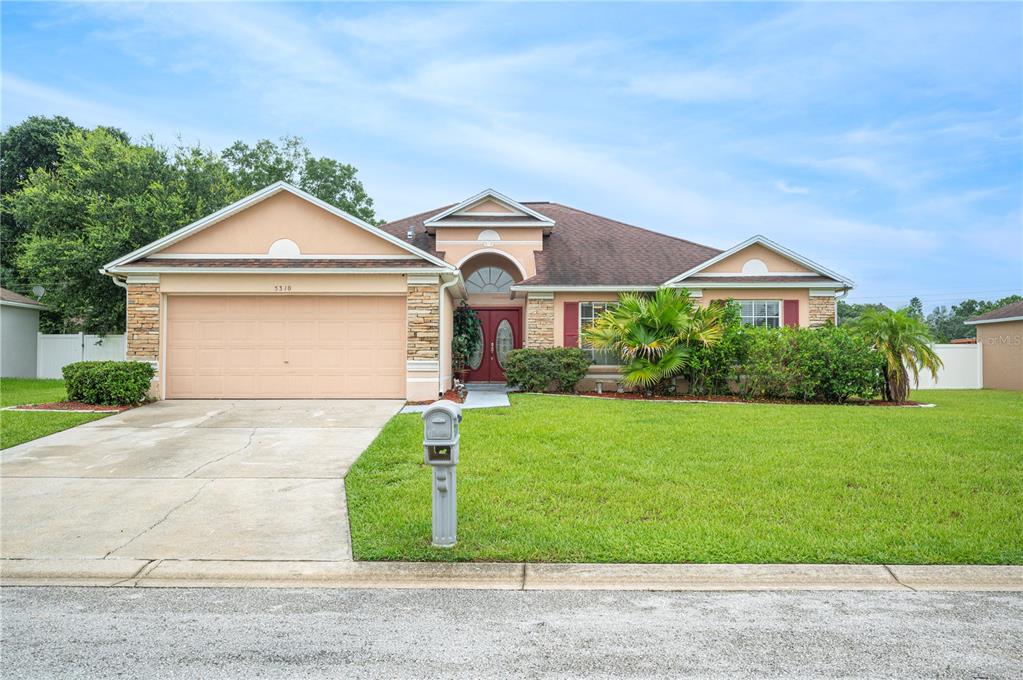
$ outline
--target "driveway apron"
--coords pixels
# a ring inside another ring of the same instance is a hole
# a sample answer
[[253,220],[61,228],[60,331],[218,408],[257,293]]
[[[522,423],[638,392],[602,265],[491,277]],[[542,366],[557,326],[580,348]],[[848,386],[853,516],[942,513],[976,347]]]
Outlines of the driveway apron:
[[392,400],[270,400],[244,401],[197,400],[159,402],[5,450],[0,456],[0,556],[7,558],[62,559],[351,560],[351,551],[343,478],[348,469],[403,402]]

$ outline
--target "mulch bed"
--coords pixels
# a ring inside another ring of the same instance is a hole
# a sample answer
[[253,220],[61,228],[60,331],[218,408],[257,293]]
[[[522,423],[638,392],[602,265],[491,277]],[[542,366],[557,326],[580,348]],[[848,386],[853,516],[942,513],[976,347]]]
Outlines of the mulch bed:
[[697,402],[750,403],[799,405],[848,405],[871,406],[925,406],[923,402],[909,401],[901,403],[879,400],[853,400],[840,404],[826,404],[822,402],[807,402],[796,400],[774,399],[746,399],[737,396],[717,395],[700,396],[686,395],[657,395],[647,396],[637,392],[609,392],[599,393],[593,391],[577,393],[582,396],[611,399],[638,400],[688,401]]
[[[449,400],[460,404],[464,402],[464,401],[456,390],[448,390],[441,399]],[[426,405],[434,403],[436,399],[424,401],[409,401],[405,403],[408,405]]]
[[90,404],[74,401],[65,401],[61,402],[57,402],[38,404],[30,404],[18,405],[10,408],[10,410],[41,411],[68,411],[109,413],[116,412],[123,412],[134,407],[130,405],[115,405],[113,406]]

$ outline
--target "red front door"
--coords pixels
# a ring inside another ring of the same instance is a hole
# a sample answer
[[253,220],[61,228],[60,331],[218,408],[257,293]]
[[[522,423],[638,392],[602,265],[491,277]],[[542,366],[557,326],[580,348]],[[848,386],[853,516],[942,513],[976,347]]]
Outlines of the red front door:
[[501,309],[474,309],[479,319],[482,336],[480,350],[469,361],[470,373],[468,378],[470,382],[505,382],[503,363],[509,351],[522,347],[521,328],[521,308]]

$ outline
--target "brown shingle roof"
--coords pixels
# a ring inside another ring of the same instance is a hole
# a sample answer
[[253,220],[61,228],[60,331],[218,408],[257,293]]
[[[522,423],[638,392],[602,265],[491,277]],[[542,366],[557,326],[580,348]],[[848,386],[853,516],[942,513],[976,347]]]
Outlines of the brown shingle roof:
[[211,259],[183,259],[143,258],[121,267],[125,269],[137,267],[170,267],[195,269],[236,267],[243,268],[417,268],[429,268],[437,266],[423,259],[315,259],[311,258],[295,259],[271,259],[261,258],[243,259],[239,258]]
[[[719,254],[720,250],[638,227],[556,203],[532,202],[522,204],[556,221],[550,236],[544,236],[543,250],[536,253],[537,274],[520,283],[526,285],[575,286],[588,285],[655,286]],[[383,225],[379,228],[404,239],[410,226],[416,229],[412,244],[437,256],[434,237],[425,232],[422,221],[448,208],[442,207]]]
[[38,301],[34,299],[7,289],[0,287],[0,300],[20,304],[43,308],[43,305]]
[[995,309],[971,319],[966,323],[981,321],[996,321],[1004,319],[1009,319],[1017,317],[1023,317],[1023,301],[1018,301]]

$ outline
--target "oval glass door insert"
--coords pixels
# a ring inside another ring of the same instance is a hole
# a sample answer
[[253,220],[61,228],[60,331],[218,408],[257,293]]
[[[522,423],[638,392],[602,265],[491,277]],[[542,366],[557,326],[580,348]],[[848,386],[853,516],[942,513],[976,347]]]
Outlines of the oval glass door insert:
[[495,337],[495,345],[496,357],[499,365],[503,368],[504,361],[507,355],[514,347],[514,333],[511,325],[507,319],[502,319],[498,325]]
[[486,340],[481,324],[477,323],[478,333],[480,337],[480,341],[477,346],[476,350],[468,357],[468,365],[471,370],[478,370],[482,362]]

